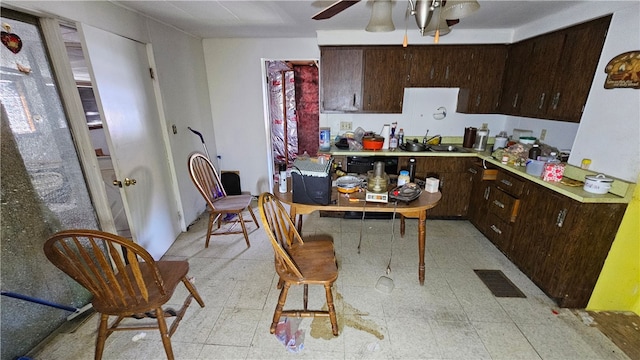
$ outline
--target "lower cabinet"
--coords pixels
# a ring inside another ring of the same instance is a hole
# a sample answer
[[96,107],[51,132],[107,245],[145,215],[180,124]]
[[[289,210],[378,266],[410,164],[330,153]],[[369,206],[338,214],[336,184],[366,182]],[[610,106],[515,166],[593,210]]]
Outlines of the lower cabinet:
[[[469,211],[470,221],[537,285],[561,307],[584,308],[588,302],[618,229],[626,208],[626,204],[614,204],[582,203],[527,180],[500,170],[495,181],[491,182],[474,178],[471,205],[480,207]],[[518,203],[515,216],[513,212],[516,201]]]
[[[442,197],[437,206],[429,210],[428,218],[466,218],[470,200],[472,184],[472,175],[468,170],[474,158],[462,157],[415,157],[416,161],[416,178],[423,180],[429,177],[433,177],[439,179],[439,187]],[[398,165],[400,169],[407,169],[408,165],[409,157],[400,157]]]

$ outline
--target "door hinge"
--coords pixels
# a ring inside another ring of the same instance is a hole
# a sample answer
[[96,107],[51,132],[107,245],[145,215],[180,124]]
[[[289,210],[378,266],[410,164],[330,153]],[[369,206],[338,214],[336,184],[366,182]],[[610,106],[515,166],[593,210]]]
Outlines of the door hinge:
[[151,79],[155,79],[155,74],[153,68],[149,68],[149,71]]

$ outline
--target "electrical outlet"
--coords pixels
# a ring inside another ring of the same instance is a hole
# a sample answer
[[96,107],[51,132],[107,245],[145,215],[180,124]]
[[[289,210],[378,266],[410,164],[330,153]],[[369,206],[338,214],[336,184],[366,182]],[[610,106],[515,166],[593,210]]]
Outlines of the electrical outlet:
[[488,123],[482,123],[482,127],[480,128],[484,129],[487,129],[488,127]]
[[539,139],[542,141],[545,139],[547,131],[546,129],[542,129],[540,135]]
[[341,121],[340,124],[340,130],[344,130],[347,131],[352,130],[352,122]]

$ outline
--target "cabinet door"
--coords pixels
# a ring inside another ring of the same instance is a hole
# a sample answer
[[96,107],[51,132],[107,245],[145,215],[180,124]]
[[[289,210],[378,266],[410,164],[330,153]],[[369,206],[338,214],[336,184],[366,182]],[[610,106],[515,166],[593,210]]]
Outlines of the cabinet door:
[[547,110],[546,118],[574,122],[579,122],[591,87],[610,22],[612,16],[608,16],[567,29],[566,40],[564,45],[562,58],[558,65],[550,104]]
[[558,304],[563,307],[584,308],[588,303],[612,244],[626,209],[626,204],[602,204],[576,203],[575,207],[569,206],[562,208],[568,211],[562,215],[563,236],[554,238],[549,248],[546,262],[550,269],[543,275],[548,277],[548,293],[558,299]]
[[466,217],[470,200],[472,184],[472,174],[467,171],[470,160],[463,158],[441,158],[437,159],[431,158],[431,164],[426,166],[426,171],[425,178],[434,177],[439,179],[439,189],[442,194],[441,202],[429,212],[429,216],[440,217]]
[[471,63],[464,67],[469,70],[460,72],[467,76],[462,83],[458,98],[458,106],[457,111],[464,113],[497,113],[499,108],[504,71],[507,55],[507,47],[504,45],[491,45],[476,48],[471,56]]
[[486,220],[488,211],[487,205],[492,187],[490,186],[495,178],[493,177],[485,179],[489,170],[492,174],[498,170],[492,169],[484,169],[481,164],[474,164],[468,168],[468,170],[472,177],[472,188],[469,202],[468,215],[469,221],[477,227],[482,233],[486,235],[488,229]]
[[501,113],[509,115],[519,115],[522,102],[522,90],[526,85],[527,80],[525,72],[532,49],[532,42],[523,41],[518,43],[513,44],[508,46],[508,54],[504,77],[500,102],[500,109]]
[[364,82],[363,86],[364,104],[363,108],[365,112],[386,113],[401,113],[408,63],[405,49],[401,47],[367,47],[364,51]]
[[554,75],[557,70],[566,36],[565,32],[555,32],[548,34],[539,36],[527,41],[532,43],[532,48],[530,56],[526,64],[525,72],[527,81],[520,84],[524,89],[520,115],[531,117],[540,117],[544,118],[548,106],[551,101]]
[[546,190],[532,183],[527,183],[522,199],[521,215],[518,219],[513,238],[513,260],[536,284],[550,296],[558,296],[550,291],[554,286],[553,275],[555,271],[554,258],[550,257],[551,244],[557,241],[566,241],[565,236],[567,231],[571,226],[571,216],[575,211],[575,203],[570,199],[551,191]]
[[362,48],[337,47],[321,47],[321,63],[320,67],[321,81],[321,106],[323,112],[337,111],[344,112],[354,112],[361,111],[363,103],[362,94],[363,60],[363,52]]

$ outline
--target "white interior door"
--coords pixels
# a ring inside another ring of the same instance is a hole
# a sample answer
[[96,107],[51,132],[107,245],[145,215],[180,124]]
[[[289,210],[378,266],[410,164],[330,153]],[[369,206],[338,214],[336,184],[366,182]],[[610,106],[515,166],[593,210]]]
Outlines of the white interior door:
[[120,189],[133,240],[148,250],[154,258],[159,259],[166,251],[180,233],[179,214],[174,191],[172,186],[166,147],[163,135],[164,127],[159,118],[159,111],[155,97],[146,45],[87,25],[80,25],[80,30],[98,105],[103,116],[103,125],[116,176],[121,183]]

